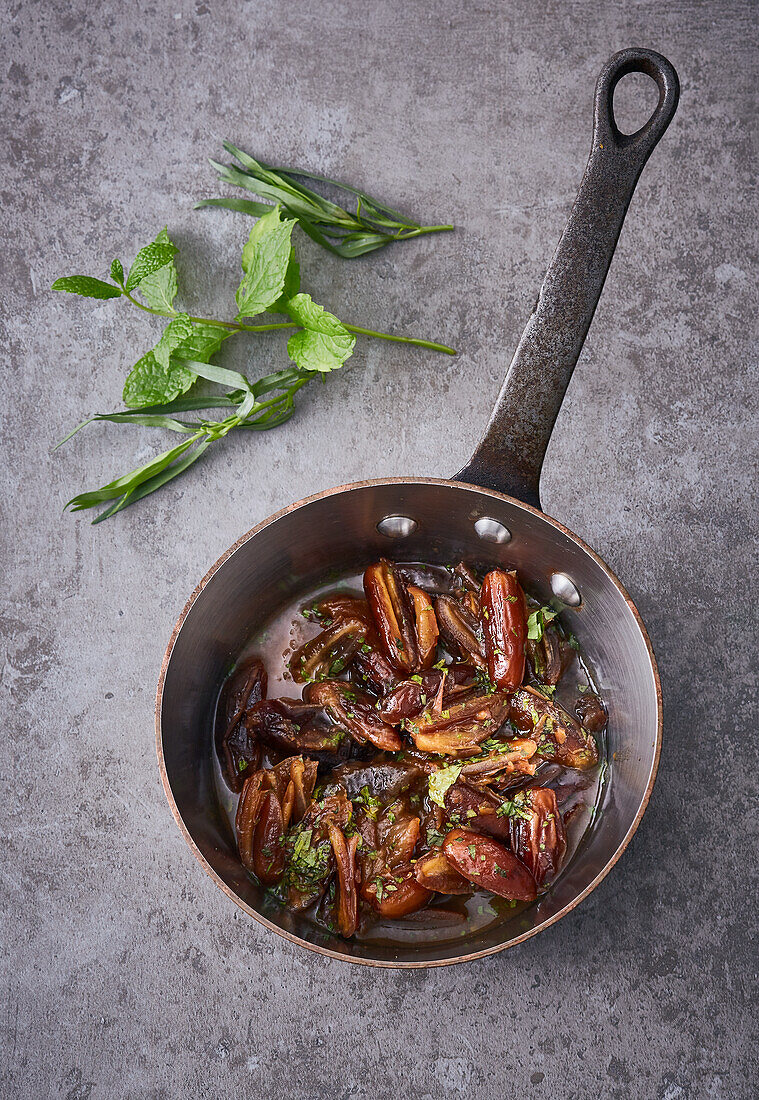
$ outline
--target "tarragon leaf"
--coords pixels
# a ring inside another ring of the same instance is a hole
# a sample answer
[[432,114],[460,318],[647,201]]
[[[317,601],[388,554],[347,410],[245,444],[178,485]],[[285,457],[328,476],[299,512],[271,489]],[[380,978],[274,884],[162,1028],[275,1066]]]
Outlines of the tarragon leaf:
[[[142,278],[139,285],[140,293],[148,305],[152,308],[168,314],[175,312],[173,304],[178,288],[176,268],[172,257],[169,262]],[[154,243],[162,245],[172,245],[165,228],[160,231]]]
[[131,492],[151,477],[159,473],[196,443],[197,438],[193,437],[157,456],[135,470],[112,481],[97,490],[80,494],[68,501],[65,507],[77,511],[120,497],[125,493]]
[[[247,378],[239,372],[196,360],[182,358],[179,364],[189,370],[194,371],[196,375],[234,390],[243,390],[246,394],[252,393],[250,384]],[[254,404],[256,394],[252,394]]]
[[281,296],[285,285],[291,251],[290,239],[295,220],[281,220],[281,210],[278,205],[268,214],[259,219],[253,227],[242,254],[242,265],[245,275],[237,291],[238,320],[259,314],[275,303]]
[[295,322],[303,326],[302,330],[298,331],[288,341],[287,348],[289,356],[300,368],[311,371],[328,372],[341,366],[352,354],[355,344],[355,338],[337,318],[312,301],[310,295],[301,293],[288,301],[285,306],[287,312]]
[[153,350],[153,354],[158,363],[167,371],[169,370],[171,354],[186,340],[191,337],[193,326],[187,314],[178,314],[176,318],[170,322],[164,331],[159,341]]
[[210,445],[211,441],[207,439],[202,441],[193,449],[189,450],[176,460],[136,486],[131,488],[92,521],[94,526],[160,488],[184,472],[203,455]]
[[139,251],[130,269],[126,284],[126,289],[131,291],[142,283],[145,278],[171,262],[177,250],[176,246],[169,241],[167,232],[164,228],[158,235],[154,241]]
[[52,285],[53,290],[69,292],[86,297],[104,300],[123,296],[119,288],[94,277],[80,275],[58,278]]

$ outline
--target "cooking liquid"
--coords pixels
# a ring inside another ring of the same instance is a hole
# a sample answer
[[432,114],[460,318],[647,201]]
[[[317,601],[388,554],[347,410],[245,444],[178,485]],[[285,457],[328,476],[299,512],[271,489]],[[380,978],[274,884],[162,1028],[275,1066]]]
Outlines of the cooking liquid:
[[[561,810],[566,819],[567,848],[561,871],[552,881],[538,888],[538,899],[531,903],[513,902],[481,890],[469,895],[435,896],[433,903],[417,913],[399,920],[363,919],[353,938],[362,942],[386,945],[450,942],[517,919],[526,908],[538,905],[566,870],[596,814],[604,793],[604,778],[607,772],[606,730],[595,736],[599,750],[599,762],[594,768],[581,772],[546,761],[540,765],[533,779],[525,785],[570,789],[571,793],[562,801]],[[342,594],[363,597],[362,574],[347,574],[328,581],[282,606],[281,610],[254,632],[238,658],[238,663],[254,655],[263,660],[268,676],[267,699],[287,697],[300,700],[303,685],[295,682],[289,672],[288,662],[293,652],[320,632],[322,625],[308,620],[301,613],[327,595]],[[574,650],[572,660],[558,683],[553,698],[572,714],[578,695],[587,690],[599,693],[592,673],[579,650]],[[214,744],[213,726],[209,738],[217,796],[235,836],[234,824],[239,796],[226,786]],[[297,915],[302,919],[310,920],[327,941],[333,934],[316,920],[317,902]],[[272,767],[283,756],[273,753],[270,757],[264,748],[261,767]],[[266,908],[267,915],[284,907],[272,896]],[[317,786],[327,777],[320,774]]]

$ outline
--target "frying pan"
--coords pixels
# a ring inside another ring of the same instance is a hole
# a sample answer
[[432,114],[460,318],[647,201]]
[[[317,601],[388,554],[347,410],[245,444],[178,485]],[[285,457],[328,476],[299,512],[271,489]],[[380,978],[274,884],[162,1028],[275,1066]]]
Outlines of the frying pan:
[[[678,74],[663,56],[641,48],[617,52],[603,68],[596,86],[592,149],[578,196],[481,441],[469,463],[451,480],[406,477],[358,482],[323,492],[291,505],[244,534],[211,568],[185,605],[166,650],[156,700],[157,749],[162,780],[174,816],[196,858],[225,893],[261,924],[295,943],[333,957],[365,964],[400,968],[442,965],[488,955],[518,943],[556,922],[586,897],[618,861],[642,817],[654,782],[661,744],[661,697],[658,673],[648,636],[631,598],[601,558],[570,530],[540,510],[539,476],[550,434],[600,296],[622,224],[641,171],[675,113],[679,95]],[[608,751],[611,764],[600,811],[571,862],[546,895],[511,921],[437,941],[394,943],[347,942],[274,905],[241,867],[232,832],[215,794],[211,734],[215,701],[226,671],[255,629],[284,604],[322,582],[329,570],[356,574],[378,557],[442,562],[462,559],[516,568],[527,589],[545,601],[556,597],[564,604],[563,622],[579,637],[609,710]],[[659,102],[648,122],[632,135],[621,134],[614,121],[613,94],[619,79],[633,71],[649,75],[658,85]]]

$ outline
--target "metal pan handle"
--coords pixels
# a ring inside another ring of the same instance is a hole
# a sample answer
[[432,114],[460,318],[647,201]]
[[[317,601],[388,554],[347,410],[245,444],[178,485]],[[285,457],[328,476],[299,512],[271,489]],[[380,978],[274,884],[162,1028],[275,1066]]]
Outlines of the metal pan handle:
[[[501,491],[540,508],[539,477],[552,429],[599,300],[626,213],[642,168],[674,116],[679,98],[679,80],[673,65],[661,55],[650,50],[631,48],[612,55],[599,76],[595,92],[593,145],[575,204],[550,265],[533,312],[521,338],[484,435],[468,464],[453,479]],[[636,71],[651,76],[659,87],[659,101],[649,121],[634,134],[622,135],[615,122],[613,108],[614,89],[621,78]]]

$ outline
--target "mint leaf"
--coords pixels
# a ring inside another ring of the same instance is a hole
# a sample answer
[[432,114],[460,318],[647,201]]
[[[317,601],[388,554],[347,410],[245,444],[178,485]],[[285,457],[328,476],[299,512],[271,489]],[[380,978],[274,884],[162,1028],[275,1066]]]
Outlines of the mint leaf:
[[196,375],[182,366],[170,364],[168,371],[156,359],[151,350],[134,365],[125,382],[123,393],[123,401],[128,407],[135,408],[166,403],[186,392],[196,379]]
[[311,371],[328,372],[341,366],[352,354],[355,344],[355,339],[335,316],[325,311],[323,307],[313,302],[309,294],[298,294],[284,305],[287,312],[295,322],[302,325],[303,329],[297,332],[288,340],[287,349],[291,358],[300,368]]
[[76,275],[57,279],[52,285],[52,290],[63,291],[86,297],[104,300],[123,296],[119,288],[94,277]]
[[144,279],[172,261],[174,255],[177,251],[176,246],[170,242],[166,229],[162,229],[153,242],[139,251],[132,265],[125,285],[127,290],[131,290],[139,286]]
[[193,327],[192,323],[186,314],[178,314],[176,318],[170,322],[164,331],[158,343],[153,350],[154,359],[167,371],[169,370],[171,353],[177,349],[181,344],[191,336]]
[[445,795],[450,787],[457,781],[463,767],[463,762],[439,769],[431,774],[428,779],[429,798],[443,808],[445,801]]
[[300,292],[300,266],[295,257],[294,250],[291,248],[283,291],[283,297],[287,299],[293,298]]
[[[149,306],[165,314],[170,314],[175,312],[173,304],[178,288],[176,268],[172,257],[169,262],[146,276],[140,281],[139,292]],[[154,243],[172,245],[165,227],[158,235]]]
[[124,385],[123,402],[132,409],[154,404],[163,404],[173,400],[188,390],[197,379],[197,374],[177,359],[190,359],[200,363],[207,363],[229,333],[228,329],[205,323],[192,324],[186,314],[179,314],[167,327],[155,348],[140,359],[131,370]]
[[297,295],[300,289],[300,267],[298,262],[295,258],[294,249],[291,248],[282,294],[271,306],[267,307],[267,312],[278,313],[287,313],[286,303]]
[[174,312],[173,302],[178,289],[176,268],[172,262],[160,268],[143,279],[139,286],[139,292],[149,306],[165,314],[170,314]]
[[268,214],[259,219],[253,227],[242,253],[242,265],[245,275],[236,293],[239,320],[259,314],[275,303],[282,295],[288,270],[291,251],[290,239],[295,220],[281,220],[281,211],[278,205]]
[[124,286],[124,272],[123,267],[119,259],[113,259],[110,270],[111,278],[121,286]]
[[212,355],[217,351],[225,338],[232,334],[228,328],[204,323],[194,323],[190,334],[175,349],[173,354],[180,357],[207,363]]

